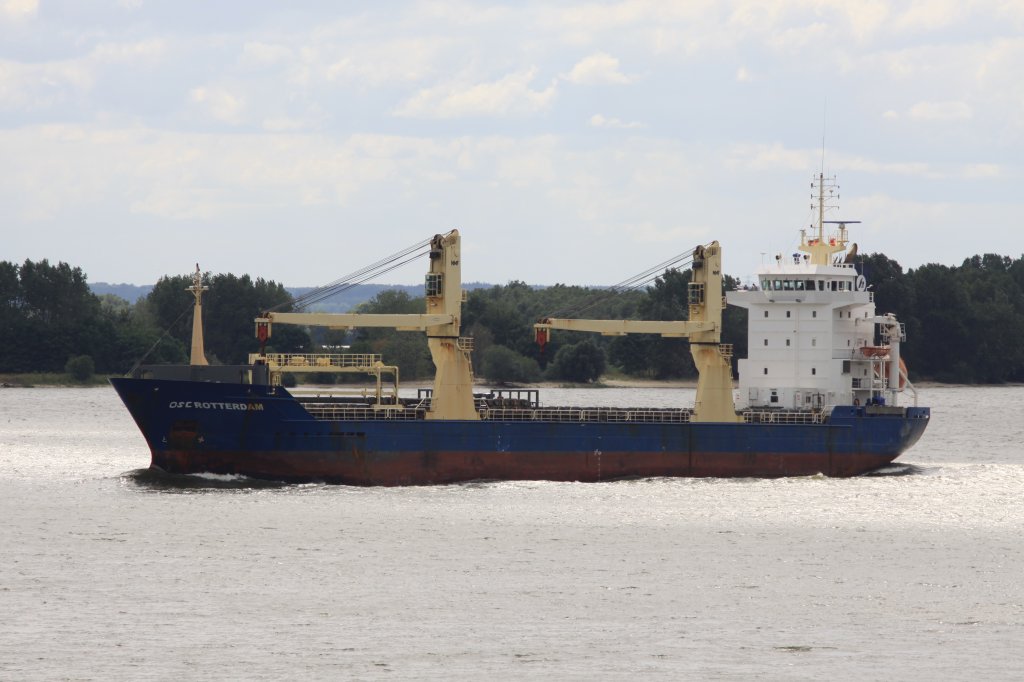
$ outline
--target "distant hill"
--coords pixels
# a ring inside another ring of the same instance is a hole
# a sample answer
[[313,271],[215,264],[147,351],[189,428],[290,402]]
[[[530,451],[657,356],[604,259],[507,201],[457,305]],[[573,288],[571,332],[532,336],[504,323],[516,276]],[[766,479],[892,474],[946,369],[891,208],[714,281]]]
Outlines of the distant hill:
[[[313,309],[325,312],[349,312],[359,305],[373,298],[382,291],[391,289],[405,291],[413,298],[423,296],[423,285],[403,285],[361,284],[315,305]],[[113,294],[122,298],[133,304],[150,293],[154,285],[113,284],[102,282],[96,282],[89,285],[95,295]],[[294,298],[312,291],[315,287],[285,287]],[[462,284],[465,291],[494,286],[492,284],[473,282]]]
[[113,294],[122,298],[133,304],[139,299],[148,295],[153,288],[153,285],[113,284],[102,282],[88,283],[93,294],[100,296],[107,294]]

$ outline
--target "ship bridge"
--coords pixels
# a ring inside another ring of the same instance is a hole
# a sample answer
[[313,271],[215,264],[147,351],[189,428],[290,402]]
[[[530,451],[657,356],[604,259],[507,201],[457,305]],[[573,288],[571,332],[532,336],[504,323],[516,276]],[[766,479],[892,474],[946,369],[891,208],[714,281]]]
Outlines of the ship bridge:
[[[821,408],[834,405],[895,404],[896,394],[908,385],[905,368],[900,358],[900,342],[906,338],[903,326],[892,316],[876,315],[874,297],[863,274],[855,267],[856,244],[849,245],[848,226],[860,221],[827,221],[824,215],[833,197],[838,197],[833,180],[820,175],[816,178],[818,223],[809,232],[802,229],[799,246],[792,254],[776,254],[773,262],[756,269],[756,286],[727,293],[728,304],[748,309],[748,358],[739,360],[739,403],[752,408]],[[830,233],[825,226],[835,226]]]

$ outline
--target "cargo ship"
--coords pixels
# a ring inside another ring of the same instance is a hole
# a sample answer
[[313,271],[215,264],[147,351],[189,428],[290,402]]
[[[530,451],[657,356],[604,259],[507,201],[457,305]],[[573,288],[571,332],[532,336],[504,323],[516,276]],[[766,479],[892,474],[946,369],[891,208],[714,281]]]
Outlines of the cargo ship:
[[[930,420],[930,408],[919,406],[900,351],[906,328],[891,314],[876,314],[872,291],[853,261],[847,222],[824,220],[835,179],[817,176],[818,222],[801,232],[798,249],[758,268],[755,283],[736,291],[723,292],[722,247],[716,242],[696,247],[687,259],[692,275],[688,287],[688,319],[659,321],[544,318],[535,325],[538,343],[545,344],[552,333],[647,334],[686,338],[699,375],[694,405],[666,408],[543,406],[535,389],[474,391],[472,339],[461,335],[461,235],[455,230],[422,243],[428,260],[424,313],[395,315],[264,311],[254,321],[261,348],[245,365],[215,366],[205,363],[202,335],[202,287],[197,265],[191,365],[141,365],[127,377],[110,379],[150,447],[151,467],[173,473],[237,474],[262,479],[387,486],[453,483],[474,480],[541,480],[590,482],[635,477],[713,477],[856,476],[887,466],[920,438]],[[436,371],[433,387],[414,398],[399,396],[398,370],[376,354],[265,352],[275,324],[346,328],[385,327],[425,333]],[[306,395],[281,385],[286,372],[359,372],[375,379],[360,395]],[[722,312],[727,304],[748,309],[748,358],[738,360],[738,382],[733,383],[732,346],[721,342]],[[909,391],[914,405],[899,405],[897,398]]]

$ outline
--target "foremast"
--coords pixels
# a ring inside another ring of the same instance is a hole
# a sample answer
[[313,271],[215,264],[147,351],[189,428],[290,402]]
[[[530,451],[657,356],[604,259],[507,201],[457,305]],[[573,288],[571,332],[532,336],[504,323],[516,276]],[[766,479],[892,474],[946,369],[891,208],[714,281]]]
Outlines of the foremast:
[[193,294],[195,301],[193,311],[193,320],[190,359],[190,364],[205,366],[209,364],[205,356],[202,317],[202,292],[210,288],[202,285],[202,275],[197,262],[195,272],[192,277],[192,286],[186,289]]

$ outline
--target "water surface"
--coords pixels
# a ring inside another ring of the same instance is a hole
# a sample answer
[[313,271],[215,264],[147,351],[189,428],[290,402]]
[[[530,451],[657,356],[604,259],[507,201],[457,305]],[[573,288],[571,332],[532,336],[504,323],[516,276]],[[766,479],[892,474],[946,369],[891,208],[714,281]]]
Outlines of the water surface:
[[[802,478],[774,480],[649,479],[591,484],[534,482],[391,488],[275,484],[221,476],[165,476],[149,472],[146,444],[111,389],[0,389],[0,679],[464,679],[493,678],[626,679],[641,674],[660,679],[1012,679],[1021,676],[1019,649],[1024,640],[1024,451],[1023,388],[1008,388],[934,388],[921,391],[921,403],[933,406],[933,421],[920,443],[883,474],[852,479]],[[542,392],[543,404],[677,406],[692,404],[692,389],[549,389]]]

